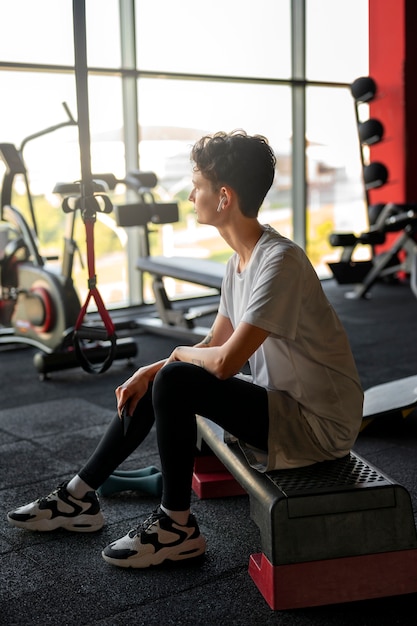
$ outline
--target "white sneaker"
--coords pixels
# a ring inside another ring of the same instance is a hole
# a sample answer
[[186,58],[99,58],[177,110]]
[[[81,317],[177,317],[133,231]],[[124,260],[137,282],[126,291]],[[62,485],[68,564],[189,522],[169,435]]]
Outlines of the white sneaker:
[[54,491],[47,496],[9,512],[7,516],[9,523],[13,526],[33,531],[50,531],[60,528],[76,532],[94,532],[100,530],[105,523],[95,491],[88,492],[82,499],[78,499],[68,493],[66,486],[67,482],[62,484]]
[[102,555],[106,562],[121,567],[144,568],[160,564],[164,561],[177,561],[195,558],[205,553],[206,545],[206,540],[200,533],[196,518],[191,513],[186,525],[180,525],[173,520],[158,507],[140,526],[132,530],[125,536],[113,542],[103,550]]

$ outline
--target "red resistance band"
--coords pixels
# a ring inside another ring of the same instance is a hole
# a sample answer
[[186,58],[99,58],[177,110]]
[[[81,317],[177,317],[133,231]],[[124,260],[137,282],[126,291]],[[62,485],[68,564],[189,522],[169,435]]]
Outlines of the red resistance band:
[[[94,229],[95,217],[93,218],[85,218],[86,239],[88,270],[88,282],[89,290],[85,302],[80,311],[75,325],[74,338],[74,344],[77,355],[83,368],[90,373],[101,373],[107,370],[110,366],[114,358],[116,349],[116,340],[115,327],[98,290],[96,284],[94,242]],[[106,357],[104,361],[101,365],[97,365],[95,355],[95,366],[88,360],[86,354],[89,350],[82,350],[80,344],[81,339],[92,340],[109,340],[111,343]],[[99,328],[94,328],[82,325],[91,297],[95,300],[100,316],[104,324],[106,330]]]
[[81,309],[75,326],[75,330],[78,330],[81,326],[87,311],[87,308],[92,296],[97,305],[98,311],[107,331],[107,336],[110,337],[115,334],[115,328],[111,318],[106,308],[96,285],[97,281],[95,271],[94,237],[94,219],[85,219],[88,274],[88,281],[89,291],[85,302]]

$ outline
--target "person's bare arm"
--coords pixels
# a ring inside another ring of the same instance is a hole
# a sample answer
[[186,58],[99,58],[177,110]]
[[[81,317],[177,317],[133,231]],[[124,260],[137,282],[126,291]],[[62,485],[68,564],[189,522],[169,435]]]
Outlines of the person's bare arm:
[[268,332],[260,328],[244,322],[240,323],[234,332],[229,320],[221,316],[217,316],[212,336],[208,336],[204,341],[194,347],[180,346],[174,349],[168,361],[183,361],[202,367],[221,379],[226,379],[238,373],[246,363],[250,357],[259,347],[268,336]]
[[218,313],[214,322],[209,332],[205,338],[200,342],[193,347],[200,348],[205,348],[215,346],[219,346],[225,343],[230,337],[233,333],[233,328],[229,318],[225,317]]
[[125,406],[130,414],[133,413],[139,401],[147,391],[149,384],[153,380],[160,369],[169,362],[180,361],[191,363],[206,369],[221,379],[225,379],[239,372],[246,363],[249,357],[263,342],[269,333],[257,327],[242,322],[234,332],[229,319],[218,314],[212,328],[205,339],[194,346],[178,346],[168,358],[140,368],[128,379],[116,389],[117,407],[120,417]]
[[[125,407],[130,415],[133,413],[139,401],[147,391],[149,384],[153,380],[160,369],[168,362],[174,360],[172,356],[140,368],[126,381],[116,388],[115,392],[117,401],[117,409],[120,418]],[[229,320],[222,316],[217,316],[212,328],[206,337],[194,347],[199,348],[205,348],[212,345],[214,341],[217,344],[223,343],[232,333],[233,329]]]

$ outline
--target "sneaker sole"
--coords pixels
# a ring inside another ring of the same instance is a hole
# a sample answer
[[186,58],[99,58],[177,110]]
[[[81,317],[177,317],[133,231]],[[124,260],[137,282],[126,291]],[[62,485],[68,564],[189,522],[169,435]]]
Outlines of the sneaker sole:
[[101,516],[93,518],[91,516],[79,517],[76,523],[69,521],[65,523],[53,519],[51,520],[46,519],[30,522],[21,522],[12,518],[7,516],[8,521],[11,526],[31,531],[46,532],[61,529],[73,532],[82,532],[86,533],[91,532],[96,532],[102,529],[104,525],[104,521]]
[[102,552],[103,559],[108,563],[119,567],[128,568],[135,568],[142,569],[162,564],[165,561],[181,561],[196,558],[204,554],[206,549],[206,541],[200,534],[200,537],[188,541],[180,546],[169,547],[160,549],[157,553],[151,553],[141,556],[133,556],[127,559],[121,559],[113,558]]

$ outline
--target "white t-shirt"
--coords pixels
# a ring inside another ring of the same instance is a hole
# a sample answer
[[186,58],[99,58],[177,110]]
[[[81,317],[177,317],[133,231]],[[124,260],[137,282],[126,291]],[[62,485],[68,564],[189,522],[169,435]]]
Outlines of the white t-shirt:
[[337,315],[324,294],[320,280],[303,250],[297,245],[267,225],[252,253],[250,261],[242,273],[238,272],[238,255],[234,254],[228,262],[222,288],[219,313],[229,318],[234,328],[242,321],[267,330],[271,333],[249,360],[253,382],[267,389],[268,393],[270,424],[267,461],[258,455],[249,461],[261,471],[306,465],[343,456],[349,452],[358,434],[362,419],[363,392],[346,333]]

